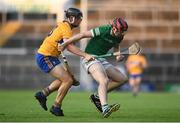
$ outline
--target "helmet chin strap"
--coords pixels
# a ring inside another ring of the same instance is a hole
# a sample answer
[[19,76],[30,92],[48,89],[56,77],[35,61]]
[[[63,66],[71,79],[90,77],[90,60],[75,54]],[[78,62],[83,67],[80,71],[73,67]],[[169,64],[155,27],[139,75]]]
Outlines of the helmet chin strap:
[[78,27],[78,25],[74,25],[75,19],[75,17],[73,17],[71,21],[69,17],[68,20],[69,22],[73,28]]
[[78,27],[78,25],[71,24],[72,27],[74,28]]

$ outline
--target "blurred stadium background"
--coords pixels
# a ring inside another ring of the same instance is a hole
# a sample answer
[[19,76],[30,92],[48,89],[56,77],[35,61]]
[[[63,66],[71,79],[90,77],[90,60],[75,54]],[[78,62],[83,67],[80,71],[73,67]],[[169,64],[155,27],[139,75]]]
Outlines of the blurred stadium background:
[[[121,17],[126,19],[129,24],[129,30],[122,43],[122,47],[126,47],[135,41],[138,41],[143,48],[143,53],[146,57],[149,65],[145,73],[142,86],[146,91],[173,91],[180,92],[180,75],[179,77],[180,69],[180,0],[88,0],[21,0],[0,0],[0,89],[39,89],[46,86],[54,79],[37,69],[34,57],[35,52],[42,42],[44,38],[51,30],[55,26],[57,21],[61,21],[65,15],[63,10],[69,7],[78,7],[83,11],[84,17],[80,28],[75,30],[76,33],[104,24],[106,24],[115,17]],[[73,89],[82,90],[93,90],[92,80],[87,76],[80,66],[79,59],[80,58],[66,52],[66,54],[74,72],[75,76],[81,80],[81,86]],[[80,45],[83,50],[85,43],[81,43]]]

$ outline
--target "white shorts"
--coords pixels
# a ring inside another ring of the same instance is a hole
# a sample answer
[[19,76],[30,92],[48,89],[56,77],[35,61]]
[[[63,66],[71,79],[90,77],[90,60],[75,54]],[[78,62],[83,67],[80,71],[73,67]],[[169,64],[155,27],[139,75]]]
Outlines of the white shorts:
[[105,58],[99,58],[92,61],[89,61],[89,63],[86,59],[82,58],[81,61],[81,63],[83,67],[87,72],[88,74],[89,72],[89,67],[94,64],[97,63],[101,63],[105,70],[110,67],[113,67],[113,65],[108,62]]

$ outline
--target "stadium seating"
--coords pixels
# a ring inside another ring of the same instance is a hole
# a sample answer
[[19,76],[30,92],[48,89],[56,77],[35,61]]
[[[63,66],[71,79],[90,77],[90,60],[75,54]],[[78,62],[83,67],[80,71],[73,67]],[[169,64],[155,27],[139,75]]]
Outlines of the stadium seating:
[[[149,63],[149,67],[145,74],[145,79],[153,83],[157,84],[159,89],[163,89],[161,87],[168,83],[177,83],[180,79],[178,75],[180,68],[180,64],[178,64],[180,61],[180,52],[179,48],[180,44],[180,25],[179,27],[180,19],[180,10],[179,12],[180,4],[179,0],[111,0],[89,0],[88,3],[88,29],[90,29],[100,25],[109,23],[110,20],[115,17],[121,17],[127,20],[129,25],[129,29],[127,35],[122,43],[122,47],[126,47],[133,43],[134,41],[138,41],[143,48],[143,53],[147,58]],[[44,81],[50,80],[49,77],[43,76],[41,72],[36,69],[34,62],[34,53],[41,43],[43,39],[50,31],[56,24],[56,15],[48,13],[29,13],[7,12],[0,12],[0,35],[2,35],[3,26],[8,29],[8,25],[13,25],[17,28],[14,31],[9,28],[12,32],[5,39],[8,41],[6,42],[0,40],[0,44],[3,44],[1,48],[26,48],[27,54],[25,55],[12,55],[6,56],[1,53],[0,56],[1,80],[0,87],[6,86],[12,81],[17,81],[21,83],[25,80],[29,81],[34,84],[28,86],[31,87],[41,87]],[[74,62],[72,64],[73,69],[79,78],[79,69],[78,59],[73,61],[74,57],[69,57],[70,60]],[[28,74],[33,74],[41,77],[32,77]],[[21,62],[21,67],[16,65]],[[37,81],[43,81],[42,83],[37,83]],[[19,79],[15,80],[17,75]],[[79,32],[79,28],[75,32]],[[9,79],[8,76],[13,76]],[[14,59],[10,59],[11,56]],[[18,57],[18,61],[16,57]],[[19,75],[20,73],[23,75]]]

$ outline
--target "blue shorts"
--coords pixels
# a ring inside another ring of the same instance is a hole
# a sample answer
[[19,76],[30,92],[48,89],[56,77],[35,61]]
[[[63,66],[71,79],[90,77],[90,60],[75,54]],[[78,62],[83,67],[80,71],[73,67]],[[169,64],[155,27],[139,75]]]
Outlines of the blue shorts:
[[130,77],[128,78],[134,78],[134,79],[138,77],[142,78],[144,76],[141,74],[133,74],[128,76]]
[[37,53],[35,58],[36,60],[36,62],[39,68],[46,73],[48,73],[57,65],[61,63],[57,57],[49,56],[45,56],[41,54]]

